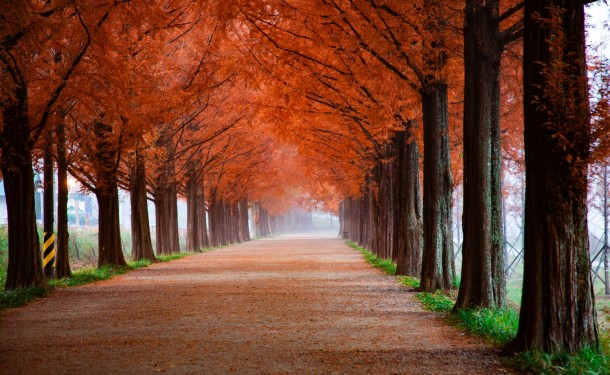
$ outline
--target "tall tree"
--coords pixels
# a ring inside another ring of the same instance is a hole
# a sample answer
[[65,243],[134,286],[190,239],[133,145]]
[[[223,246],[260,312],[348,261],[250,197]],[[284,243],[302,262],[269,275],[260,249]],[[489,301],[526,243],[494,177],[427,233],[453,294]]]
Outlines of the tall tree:
[[424,246],[422,262],[421,287],[424,291],[434,291],[438,289],[452,289],[455,276],[451,217],[452,205],[452,183],[449,140],[448,93],[448,83],[440,74],[447,65],[446,26],[440,15],[444,8],[440,1],[428,0],[424,1],[425,13],[424,28],[430,32],[429,48],[424,49],[424,62],[430,65],[431,70],[420,74],[424,135],[424,195],[423,204]]
[[[4,21],[0,23],[2,39],[0,55],[2,85],[0,102],[2,125],[0,132],[0,148],[2,152],[0,163],[7,199],[7,210],[9,223],[12,228],[9,232],[9,261],[5,289],[31,286],[47,286],[42,273],[40,254],[40,245],[36,228],[34,209],[34,187],[32,165],[32,148],[43,132],[53,111],[56,102],[89,48],[91,39],[89,28],[81,14],[82,4],[77,2],[53,4],[27,1],[9,1],[3,3],[1,17]],[[117,4],[97,8],[98,12],[90,12],[98,27],[104,23],[104,19]],[[29,94],[34,86],[38,94],[30,99]],[[49,79],[31,80],[37,74]],[[42,63],[43,69],[38,69]]]
[[397,183],[395,184],[397,201],[394,208],[397,225],[397,233],[393,240],[397,242],[395,246],[396,252],[397,274],[419,277],[421,269],[421,251],[423,243],[422,206],[420,187],[419,153],[417,143],[414,138],[414,132],[415,122],[405,120],[404,131],[397,132],[394,142],[397,152],[396,162],[397,166]]
[[587,226],[587,166],[590,155],[591,136],[585,55],[584,1],[568,0],[534,0],[525,2],[524,47],[523,73],[524,78],[525,150],[526,172],[526,184],[523,292],[518,333],[512,347],[517,350],[539,349],[548,352],[572,352],[587,346],[598,347],[598,336],[589,259],[589,246]]
[[153,251],[150,230],[146,184],[146,167],[141,142],[137,142],[134,154],[131,161],[130,168],[129,184],[130,192],[131,216],[132,246],[131,258],[135,260],[145,259],[154,260],[156,259]]
[[68,213],[67,208],[69,191],[67,166],[68,168],[64,114],[62,110],[62,114],[56,126],[57,146],[57,183],[58,187],[57,204],[57,247],[56,270],[56,277],[59,279],[71,276],[69,249],[68,243],[69,239],[68,224]]
[[518,38],[522,29],[521,17],[501,33],[500,25],[503,19],[509,19],[522,8],[523,2],[518,3],[501,15],[499,0],[483,2],[475,0],[466,0],[464,27],[464,104],[463,121],[464,143],[463,194],[464,198],[462,224],[464,235],[462,250],[463,256],[462,275],[456,308],[505,306],[506,300],[503,253],[502,196],[502,173],[500,115],[500,67],[502,53],[506,44]]

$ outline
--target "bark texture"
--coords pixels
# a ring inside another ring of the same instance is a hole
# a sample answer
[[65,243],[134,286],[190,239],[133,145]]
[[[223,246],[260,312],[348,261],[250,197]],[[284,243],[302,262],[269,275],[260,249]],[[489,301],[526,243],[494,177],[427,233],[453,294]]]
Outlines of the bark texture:
[[[597,347],[598,337],[589,259],[586,198],[587,194],[587,164],[590,140],[585,54],[583,2],[570,0],[532,0],[525,3],[524,62],[524,91],[526,186],[524,249],[524,284],[518,333],[513,345],[514,350],[529,350],[538,349],[548,352],[572,352],[589,345]],[[569,144],[561,139],[570,139]]]
[[57,142],[57,173],[58,179],[57,183],[58,187],[57,208],[57,231],[56,254],[56,277],[59,279],[71,276],[69,245],[68,216],[67,208],[69,195],[67,169],[66,137],[64,124],[60,121],[56,128]]
[[421,284],[421,290],[429,292],[433,292],[438,289],[452,289],[455,276],[451,222],[451,206],[452,181],[449,154],[447,94],[447,86],[443,83],[430,84],[428,89],[422,93],[422,100],[424,135],[424,187],[423,210],[423,225],[424,245],[422,261]]
[[198,187],[197,198],[197,207],[198,223],[199,227],[198,231],[199,237],[199,241],[202,248],[209,248],[210,244],[208,230],[208,224],[206,206],[206,199],[205,195],[204,182],[205,180],[202,176],[201,182]]
[[117,174],[118,166],[117,158],[119,157],[117,149],[111,145],[107,140],[112,131],[112,127],[101,122],[95,122],[93,128],[93,132],[97,140],[96,145],[95,157],[97,164],[97,183],[94,191],[98,202],[99,210],[98,260],[98,267],[106,265],[127,266],[123,253],[120,234],[119,207]]
[[99,213],[98,260],[98,268],[105,265],[122,266],[126,266],[127,264],[124,258],[122,250],[122,244],[120,235],[119,212],[118,185],[109,183],[95,193],[98,201]]
[[156,249],[157,255],[176,253],[180,251],[178,226],[177,201],[177,188],[175,180],[175,168],[171,148],[168,143],[166,147],[168,156],[162,173],[157,177],[153,191],[153,195],[155,206],[156,232]]
[[396,227],[396,233],[394,237],[397,267],[397,274],[419,277],[421,273],[421,258],[423,238],[422,205],[420,191],[419,158],[418,146],[413,136],[413,122],[405,122],[405,132],[398,132],[394,139],[397,154],[396,159],[396,172],[395,193],[396,199],[394,208]]
[[200,228],[199,221],[200,216],[198,212],[199,208],[198,199],[198,192],[197,175],[194,163],[192,161],[189,166],[186,184],[187,216],[187,250],[193,252],[201,251],[200,236],[199,232]]
[[500,83],[500,61],[503,48],[498,21],[499,1],[495,0],[484,2],[470,0],[466,2],[464,30],[465,83],[463,128],[464,136],[464,207],[462,222],[464,236],[462,253],[463,259],[461,281],[456,308],[491,307],[500,307],[506,305],[505,281],[503,265],[503,247],[501,184],[501,166],[499,121]]
[[27,85],[23,83],[22,87],[16,87],[14,95],[17,99],[13,102],[6,105],[3,112],[4,124],[0,136],[0,146],[2,153],[0,164],[6,197],[8,221],[11,227],[8,234],[9,259],[5,289],[10,290],[22,287],[46,287],[47,283],[43,273],[39,239],[36,227],[34,192],[34,181],[32,163],[32,147],[30,139],[30,130],[28,118]]
[[150,229],[146,183],[146,173],[145,162],[139,145],[137,145],[131,162],[130,173],[130,194],[131,216],[132,244],[132,251],[131,256],[133,260],[147,259],[152,261],[156,260],[153,250]]
[[240,242],[247,241],[251,240],[250,239],[249,225],[248,218],[248,198],[242,198],[239,203],[239,212]]

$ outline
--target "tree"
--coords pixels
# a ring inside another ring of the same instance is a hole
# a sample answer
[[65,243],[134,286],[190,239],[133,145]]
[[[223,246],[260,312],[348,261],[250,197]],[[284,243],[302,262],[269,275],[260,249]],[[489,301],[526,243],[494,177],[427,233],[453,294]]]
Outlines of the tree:
[[590,160],[591,131],[587,88],[584,34],[584,1],[535,0],[525,2],[523,75],[524,79],[525,148],[526,176],[524,282],[518,333],[511,347],[516,350],[540,349],[546,352],[574,352],[586,346],[598,347],[598,337],[590,272],[586,198],[587,194],[587,166]]
[[65,112],[61,110],[55,130],[57,142],[57,152],[56,156],[58,181],[57,216],[57,247],[56,267],[55,272],[58,279],[69,277],[71,273],[69,257],[69,248],[68,243],[69,239],[68,224],[68,213],[67,208],[69,191],[67,170],[68,166],[66,141],[65,126],[64,122]]
[[131,257],[135,260],[146,259],[156,261],[152,246],[150,231],[148,212],[148,203],[146,187],[146,168],[141,141],[136,144],[135,150],[130,163],[130,174],[129,179],[131,214],[132,252]]
[[505,45],[519,37],[522,25],[521,18],[501,32],[500,24],[504,20],[508,19],[522,8],[523,3],[518,3],[501,15],[499,0],[484,2],[468,0],[466,4],[464,27],[464,62],[465,76],[463,128],[464,136],[464,210],[462,219],[464,235],[462,275],[456,308],[487,307],[505,306],[506,300],[503,253],[502,172],[500,120],[500,88],[501,58]]
[[417,143],[414,138],[415,121],[405,121],[405,131],[397,132],[394,142],[397,152],[397,177],[398,183],[394,184],[397,190],[395,194],[397,201],[394,207],[397,226],[397,233],[394,239],[396,252],[397,274],[419,277],[421,269],[421,251],[423,243],[422,206],[420,187],[419,153]]
[[[34,204],[34,189],[32,165],[32,148],[43,132],[52,113],[53,107],[89,48],[90,38],[89,28],[81,16],[81,4],[62,3],[57,6],[32,2],[8,1],[2,6],[2,48],[0,52],[0,62],[2,85],[0,104],[2,112],[0,139],[1,158],[0,163],[7,199],[8,222],[12,228],[9,232],[9,263],[5,288],[8,290],[27,286],[44,287],[48,284],[42,273],[39,241],[35,223]],[[32,77],[38,73],[50,79],[40,79],[32,86]],[[106,14],[117,5],[113,4],[100,10]],[[38,94],[30,100],[29,95],[32,89]],[[103,18],[96,20],[101,26]],[[41,64],[44,69],[36,71]],[[54,65],[48,61],[56,61]]]

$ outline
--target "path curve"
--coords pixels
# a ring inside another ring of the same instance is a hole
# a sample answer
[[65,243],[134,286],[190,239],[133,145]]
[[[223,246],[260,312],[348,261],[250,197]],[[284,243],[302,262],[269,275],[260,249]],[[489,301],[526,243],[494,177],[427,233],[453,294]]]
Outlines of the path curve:
[[336,238],[284,237],[254,241],[137,270],[110,280],[80,287],[58,289],[52,296],[38,300],[25,307],[0,312],[0,373],[7,374],[302,374],[489,374],[507,373],[495,351],[481,342],[447,325],[433,313],[422,310],[413,293],[395,283],[394,279],[370,267],[359,254]]

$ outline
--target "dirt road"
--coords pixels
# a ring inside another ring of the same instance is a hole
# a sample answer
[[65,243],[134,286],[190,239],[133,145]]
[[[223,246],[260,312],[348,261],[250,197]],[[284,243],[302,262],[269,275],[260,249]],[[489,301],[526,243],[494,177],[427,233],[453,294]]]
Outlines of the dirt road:
[[137,270],[110,280],[80,287],[62,289],[25,307],[0,312],[0,373],[8,374],[250,374],[494,374],[506,372],[494,351],[480,342],[447,325],[434,314],[422,310],[411,292],[395,283],[394,279],[370,267],[359,254],[334,237],[310,238],[293,236],[254,241]]

